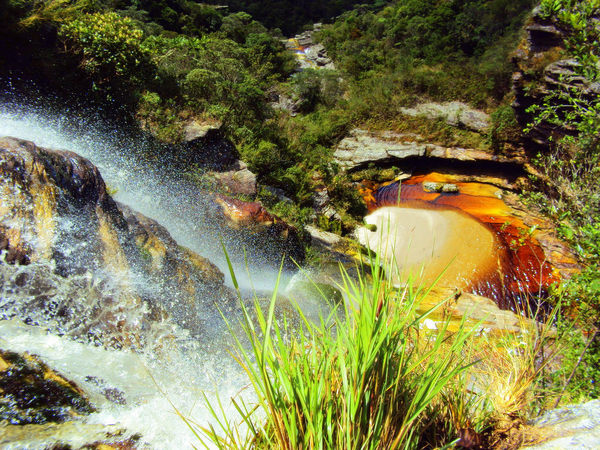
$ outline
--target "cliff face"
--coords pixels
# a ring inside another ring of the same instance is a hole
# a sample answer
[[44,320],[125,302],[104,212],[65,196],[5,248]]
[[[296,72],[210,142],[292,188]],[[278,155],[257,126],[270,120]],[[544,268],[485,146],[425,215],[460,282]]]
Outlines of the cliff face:
[[[100,339],[110,335],[109,344],[142,346],[142,329],[169,316],[196,335],[203,331],[205,321],[218,316],[214,301],[226,309],[235,296],[223,285],[224,276],[211,262],[176,243],[165,229],[154,221],[114,201],[107,192],[105,184],[97,168],[87,160],[72,152],[44,149],[30,142],[12,138],[1,138],[0,147],[0,249],[5,251],[1,263],[5,270],[3,289],[9,289],[12,284],[21,295],[20,301],[1,306],[5,315],[27,316],[31,322],[57,321],[60,327],[77,322],[81,334]],[[76,288],[80,283],[87,284],[85,289]]]
[[[547,95],[552,91],[559,89],[570,95],[577,95],[590,99],[598,98],[600,94],[600,82],[593,83],[578,74],[577,70],[578,62],[564,57],[565,39],[569,37],[570,31],[561,26],[556,20],[544,17],[539,8],[535,8],[525,29],[525,37],[514,55],[513,60],[517,69],[512,76],[513,90],[515,99],[513,105],[519,124],[524,127],[532,122],[533,116],[527,110],[530,106],[543,104]],[[564,127],[557,127],[546,122],[542,122],[532,128],[529,136],[534,143],[547,146],[551,139],[573,134],[574,130]]]

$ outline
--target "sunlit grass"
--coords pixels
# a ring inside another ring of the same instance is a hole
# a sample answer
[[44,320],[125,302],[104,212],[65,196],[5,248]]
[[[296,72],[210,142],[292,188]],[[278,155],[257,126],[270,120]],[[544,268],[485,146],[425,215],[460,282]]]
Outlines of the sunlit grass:
[[[345,300],[330,315],[313,324],[297,308],[301,325],[290,326],[286,318],[275,318],[278,285],[276,285],[268,310],[261,308],[257,298],[253,310],[242,305],[244,337],[235,337],[234,356],[246,373],[255,399],[251,402],[236,396],[232,401],[238,417],[227,416],[221,399],[211,402],[204,398],[213,418],[212,424],[202,426],[185,419],[201,443],[208,448],[276,448],[280,449],[329,448],[349,449],[438,448],[489,443],[496,429],[525,414],[538,390],[541,372],[554,355],[542,355],[552,335],[550,325],[537,325],[529,319],[523,319],[521,333],[509,333],[499,337],[484,335],[480,321],[468,326],[465,318],[451,332],[450,317],[442,318],[445,300],[424,311],[418,307],[430,291],[410,283],[399,289],[387,278],[378,261],[372,261],[370,274],[353,279],[342,267],[342,289]],[[433,330],[424,323],[433,319],[436,325]]]

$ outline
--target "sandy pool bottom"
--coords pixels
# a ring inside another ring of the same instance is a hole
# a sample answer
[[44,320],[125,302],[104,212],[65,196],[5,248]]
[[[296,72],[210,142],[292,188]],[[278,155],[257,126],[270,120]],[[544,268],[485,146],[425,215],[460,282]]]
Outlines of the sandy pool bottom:
[[493,232],[475,219],[460,211],[441,209],[423,209],[407,207],[383,207],[366,216],[365,223],[376,227],[375,232],[361,226],[357,231],[357,238],[361,244],[384,257],[391,262],[395,270],[393,277],[396,282],[404,282],[411,278],[417,282],[427,285],[432,284],[441,275],[438,285],[464,288],[482,279],[497,267],[497,245]]

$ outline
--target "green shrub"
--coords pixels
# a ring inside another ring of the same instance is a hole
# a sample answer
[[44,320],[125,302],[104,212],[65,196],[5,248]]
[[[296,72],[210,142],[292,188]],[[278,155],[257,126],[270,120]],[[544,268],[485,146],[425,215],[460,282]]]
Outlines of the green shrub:
[[176,143],[180,142],[183,136],[183,132],[181,120],[176,113],[177,108],[172,100],[163,100],[157,93],[146,91],[140,96],[136,113],[137,118],[145,129],[152,132],[160,141],[171,143]]
[[196,68],[188,72],[185,77],[183,89],[186,94],[192,99],[196,99],[200,98],[209,101],[216,91],[216,87],[219,79],[219,75],[212,71],[200,68]]
[[222,25],[220,29],[228,38],[240,43],[245,43],[250,34],[254,34],[263,33],[267,31],[263,25],[253,20],[251,15],[245,12],[238,12],[229,15],[223,18]]
[[[597,368],[600,359],[600,279],[598,274],[600,267],[600,178],[600,97],[596,95],[584,95],[580,89],[569,85],[570,80],[566,79],[548,92],[542,104],[535,104],[528,111],[534,115],[533,122],[528,129],[543,122],[561,130],[567,129],[573,135],[553,137],[547,149],[539,153],[534,163],[543,177],[535,180],[543,193],[528,196],[557,221],[559,235],[571,243],[583,267],[582,272],[564,283],[557,295],[562,296],[569,309],[569,319],[574,316],[580,328],[579,335],[571,336],[570,345],[563,367],[569,367],[571,384],[570,395],[577,398],[582,396],[599,397],[600,373]],[[576,67],[578,74],[592,82],[600,80],[598,65],[600,58],[599,31],[596,26],[596,18],[600,12],[600,0],[543,0],[540,11],[550,20],[557,22],[560,27],[570,30],[565,41],[566,53],[580,64]],[[582,339],[581,332],[588,336]]]
[[81,54],[82,60],[81,64],[84,70],[100,85],[120,80],[131,84],[144,82],[154,75],[149,59],[149,54],[142,44],[143,40],[143,31],[137,28],[132,20],[112,12],[106,13],[85,14],[75,20],[64,23],[59,30],[59,35],[71,51]]
[[500,151],[504,148],[504,143],[509,142],[515,142],[519,140],[523,131],[517,122],[514,110],[511,105],[502,105],[495,110],[491,115],[491,125],[488,138],[493,149]]
[[335,71],[323,69],[306,69],[292,77],[292,82],[294,95],[298,98],[298,111],[305,113],[309,113],[314,111],[319,104],[328,108],[333,108],[338,102],[344,94],[344,89],[342,81],[339,74]]
[[271,142],[261,140],[256,144],[247,144],[241,147],[241,154],[242,158],[249,166],[251,170],[261,174],[267,174],[287,165],[285,156],[283,155],[279,146]]

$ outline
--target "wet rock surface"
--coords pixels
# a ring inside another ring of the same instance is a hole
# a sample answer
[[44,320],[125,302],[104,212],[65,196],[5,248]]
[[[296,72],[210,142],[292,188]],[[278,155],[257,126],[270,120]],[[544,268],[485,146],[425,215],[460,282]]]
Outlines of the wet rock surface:
[[[435,173],[416,175],[402,182],[401,187],[395,182],[365,187],[362,192],[370,211],[385,206],[395,206],[399,204],[404,207],[435,209],[451,209],[468,214],[484,224],[495,233],[498,242],[497,255],[497,268],[481,279],[473,280],[465,291],[492,298],[503,307],[509,307],[512,300],[528,292],[535,293],[546,290],[550,284],[563,278],[568,278],[579,269],[577,260],[567,246],[557,238],[553,223],[523,204],[515,194],[488,183],[473,182],[467,177],[454,173]],[[458,191],[443,192],[443,186],[454,185]],[[454,232],[461,233],[461,229]]]
[[216,195],[215,202],[218,207],[218,218],[223,221],[224,225],[234,229],[244,229],[254,234],[258,246],[262,240],[263,245],[270,245],[278,248],[280,254],[286,254],[285,266],[292,269],[296,267],[294,261],[301,263],[304,259],[304,248],[298,230],[293,226],[287,223],[283,219],[268,212],[260,202],[248,202],[236,199],[223,195]]
[[68,450],[128,450],[140,448],[150,448],[141,441],[140,435],[128,433],[117,425],[88,424],[77,421],[70,421],[62,423],[31,424],[19,426],[11,425],[0,425],[0,444],[2,448]]
[[0,349],[0,424],[4,421],[11,425],[44,424],[49,422],[60,423],[89,414],[95,409],[78,386],[51,369],[34,355],[17,353]]
[[[0,143],[0,231],[5,252],[1,264],[30,264],[31,268],[5,268],[3,288],[18,292],[22,297],[20,302],[3,303],[3,316],[29,317],[32,323],[43,323],[45,319],[79,329],[82,334],[91,333],[94,340],[106,338],[112,344],[140,346],[144,329],[168,316],[194,333],[202,333],[205,318],[218,315],[215,305],[206,298],[216,299],[225,307],[235,296],[223,285],[223,276],[213,264],[187,249],[178,246],[165,229],[157,223],[114,201],[107,192],[105,184],[97,168],[87,160],[71,152],[44,149],[30,142],[12,138],[1,138]],[[91,295],[84,297],[63,295],[59,290],[72,284],[74,294],[82,287]],[[29,277],[26,283],[19,279]],[[20,284],[27,289],[18,289]]]
[[315,43],[314,40],[313,34],[321,28],[321,24],[315,24],[313,30],[306,31],[290,39],[286,43],[286,48],[295,52],[300,70],[314,68],[336,69],[333,61],[329,58],[323,45],[319,43]]

